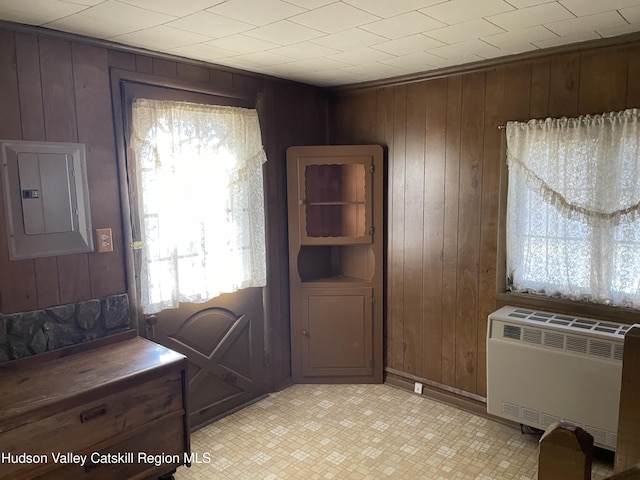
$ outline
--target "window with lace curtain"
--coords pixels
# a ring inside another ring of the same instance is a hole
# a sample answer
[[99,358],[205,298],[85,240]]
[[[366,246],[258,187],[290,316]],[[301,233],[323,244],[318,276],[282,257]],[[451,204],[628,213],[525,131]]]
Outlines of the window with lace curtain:
[[176,308],[179,302],[204,302],[221,294],[266,285],[266,261],[263,182],[262,170],[266,157],[263,149],[257,112],[253,109],[225,106],[205,105],[167,100],[135,99],[132,105],[131,148],[134,153],[136,166],[134,193],[140,218],[137,235],[142,245],[139,273],[140,303],[144,313],[154,313],[167,308]]
[[640,309],[640,110],[634,109],[619,112],[570,118],[509,122],[507,126],[507,161],[509,172],[506,239],[507,251],[507,289],[512,291]]

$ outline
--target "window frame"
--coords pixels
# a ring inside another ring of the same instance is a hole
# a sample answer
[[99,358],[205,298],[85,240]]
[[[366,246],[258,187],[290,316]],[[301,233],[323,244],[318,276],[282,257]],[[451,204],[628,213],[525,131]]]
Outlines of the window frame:
[[507,207],[508,177],[508,169],[506,159],[506,131],[503,127],[501,137],[501,151],[500,156],[501,160],[499,190],[498,235],[496,275],[496,301],[500,306],[505,305],[563,313],[592,318],[596,318],[630,324],[640,323],[640,311],[630,308],[562,299],[527,293],[513,292],[507,290],[506,269],[506,229]]

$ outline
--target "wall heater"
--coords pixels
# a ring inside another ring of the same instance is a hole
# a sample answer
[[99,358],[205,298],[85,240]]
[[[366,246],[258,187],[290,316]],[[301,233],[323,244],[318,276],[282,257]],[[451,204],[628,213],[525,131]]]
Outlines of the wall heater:
[[632,326],[554,313],[506,306],[489,315],[487,341],[487,412],[543,431],[553,422],[564,420],[581,427],[593,435],[595,445],[615,451],[621,378],[624,334]]

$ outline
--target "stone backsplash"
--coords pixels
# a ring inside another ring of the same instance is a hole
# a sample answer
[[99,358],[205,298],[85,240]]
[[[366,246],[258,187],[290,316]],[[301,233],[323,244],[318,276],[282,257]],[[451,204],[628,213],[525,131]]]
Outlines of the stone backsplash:
[[81,343],[125,331],[130,329],[130,318],[128,296],[123,294],[71,304],[67,304],[39,310],[0,316],[0,363]]

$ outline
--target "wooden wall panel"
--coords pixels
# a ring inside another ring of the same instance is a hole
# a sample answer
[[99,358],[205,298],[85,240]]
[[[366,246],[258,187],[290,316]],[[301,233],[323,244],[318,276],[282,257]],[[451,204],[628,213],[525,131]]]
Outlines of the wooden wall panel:
[[[504,254],[500,255],[503,209],[500,189],[506,176],[504,131],[497,128],[509,120],[526,121],[530,119],[607,112],[640,106],[640,42],[570,52],[499,64],[473,73],[454,74],[441,78],[380,87],[340,89],[333,98],[330,118],[339,120],[330,125],[330,139],[342,143],[361,143],[375,130],[377,141],[388,149],[387,240],[387,299],[386,338],[387,366],[394,375],[405,375],[409,382],[419,379],[443,389],[481,399],[486,395],[486,331],[488,314],[502,305],[497,299],[498,285],[504,285]],[[377,117],[357,107],[373,102],[375,97],[378,103]],[[394,91],[393,108],[382,111],[382,99],[388,102],[389,91]],[[420,178],[424,192],[417,192]]]

